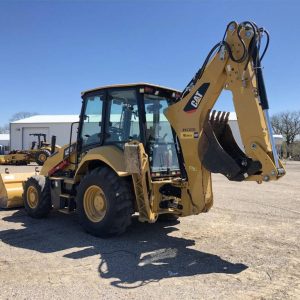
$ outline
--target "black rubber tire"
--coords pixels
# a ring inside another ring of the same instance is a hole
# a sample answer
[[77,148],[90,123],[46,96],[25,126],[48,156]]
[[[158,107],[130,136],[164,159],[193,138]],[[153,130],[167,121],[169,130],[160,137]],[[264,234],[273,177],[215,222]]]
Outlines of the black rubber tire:
[[24,166],[28,164],[27,161],[16,161],[15,165],[20,166]]
[[51,152],[50,151],[46,149],[43,149],[35,153],[35,161],[38,165],[42,166],[43,165],[45,161],[41,161],[39,158],[40,155],[43,154],[48,158],[51,154]]
[[[129,181],[124,178],[118,176],[114,171],[107,167],[100,167],[93,170],[82,179],[78,187],[76,198],[77,211],[79,218],[81,224],[86,231],[91,234],[98,237],[105,238],[121,234],[125,232],[127,228],[131,223],[131,217],[134,212],[133,207],[133,192]],[[85,212],[83,201],[83,199],[85,192],[90,185],[97,185],[102,189],[105,195],[107,208],[106,213],[103,219],[97,223],[90,221]]]
[[[51,199],[50,182],[48,178],[44,176],[38,175],[30,177],[26,182],[25,181],[24,188],[23,199],[25,208],[28,215],[34,218],[41,218],[46,217],[49,213],[52,207]],[[34,209],[29,206],[27,199],[27,191],[30,186],[34,186],[36,189],[38,193],[38,204]]]
[[174,214],[168,213],[164,214],[162,214],[158,216],[158,221],[160,222],[164,222],[168,223],[177,222],[179,223],[179,216]]

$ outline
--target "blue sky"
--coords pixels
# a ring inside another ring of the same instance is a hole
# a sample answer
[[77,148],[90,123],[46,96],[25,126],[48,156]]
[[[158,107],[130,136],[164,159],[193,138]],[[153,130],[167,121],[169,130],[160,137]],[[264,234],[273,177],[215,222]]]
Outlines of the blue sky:
[[[182,90],[202,63],[212,46],[222,38],[227,23],[232,20],[242,21],[251,20],[268,29],[271,35],[271,43],[267,54],[263,62],[265,79],[271,107],[271,114],[285,110],[299,110],[300,62],[299,56],[300,6],[299,1],[212,1],[175,1],[170,0],[162,1],[70,1],[6,1],[0,0],[0,125],[6,123],[13,114],[20,111],[37,112],[41,114],[79,114],[81,104],[80,91],[108,84],[136,82],[142,81],[168,86]],[[221,96],[220,108],[231,110],[231,99],[229,93]]]

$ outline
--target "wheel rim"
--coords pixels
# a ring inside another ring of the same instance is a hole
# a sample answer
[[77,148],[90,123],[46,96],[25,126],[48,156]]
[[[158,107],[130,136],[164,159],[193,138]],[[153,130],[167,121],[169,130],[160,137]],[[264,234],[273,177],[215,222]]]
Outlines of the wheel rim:
[[45,154],[43,153],[42,152],[39,156],[39,160],[42,162],[45,162],[47,158]]
[[106,213],[106,199],[103,191],[99,186],[93,185],[92,185],[85,191],[83,199],[84,208],[86,215],[90,221],[94,222],[95,223],[100,222],[104,217]]
[[37,207],[38,203],[38,192],[35,187],[31,186],[27,189],[27,202],[29,206],[29,207],[33,209]]

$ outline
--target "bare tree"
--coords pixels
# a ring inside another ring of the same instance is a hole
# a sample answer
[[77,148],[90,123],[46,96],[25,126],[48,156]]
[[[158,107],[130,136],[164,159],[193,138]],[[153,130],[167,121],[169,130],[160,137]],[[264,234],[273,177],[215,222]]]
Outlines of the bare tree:
[[[17,113],[16,113],[11,117],[9,121],[12,122],[26,118],[27,118],[31,116],[38,115],[38,113],[24,112],[19,112]],[[4,126],[0,126],[0,133],[9,133],[9,125],[7,124],[2,125]]]
[[286,142],[287,148],[287,155],[290,156],[290,152],[291,146],[294,143],[297,136],[300,135],[300,111],[296,111],[292,112],[283,112],[273,115],[271,119],[272,126],[275,134],[282,134],[284,137]]
[[9,133],[9,128],[8,124],[3,125],[5,126],[0,126],[0,133],[4,134],[2,133],[6,134],[4,133]]
[[15,113],[10,119],[10,123],[11,122],[23,119],[36,115],[38,115],[38,113],[26,112],[17,112],[19,113]]

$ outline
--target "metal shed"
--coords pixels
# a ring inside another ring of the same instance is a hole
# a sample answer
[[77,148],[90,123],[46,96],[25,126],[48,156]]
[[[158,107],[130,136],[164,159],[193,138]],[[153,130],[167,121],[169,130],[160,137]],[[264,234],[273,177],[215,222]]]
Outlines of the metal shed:
[[[80,121],[78,115],[38,115],[16,121],[10,123],[10,150],[25,150],[30,148],[32,143],[36,139],[29,134],[37,133],[41,133],[46,134],[47,140],[49,142],[51,142],[51,136],[54,135],[57,137],[56,144],[61,145],[61,146],[69,143],[71,127],[71,123]],[[77,125],[78,124],[74,124],[73,129],[72,140],[76,140]]]
[[5,154],[9,152],[9,147],[10,135],[8,134],[0,134],[0,154]]

